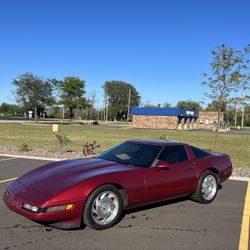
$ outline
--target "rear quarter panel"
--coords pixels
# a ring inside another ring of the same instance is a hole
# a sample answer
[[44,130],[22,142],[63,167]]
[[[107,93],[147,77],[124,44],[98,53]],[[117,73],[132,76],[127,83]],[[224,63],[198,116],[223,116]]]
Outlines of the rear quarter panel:
[[230,159],[227,155],[219,154],[215,154],[210,156],[199,159],[196,160],[198,175],[199,176],[203,175],[201,174],[208,170],[211,170],[215,172],[219,175],[219,181],[220,183],[228,179],[230,176],[232,172],[232,164]]

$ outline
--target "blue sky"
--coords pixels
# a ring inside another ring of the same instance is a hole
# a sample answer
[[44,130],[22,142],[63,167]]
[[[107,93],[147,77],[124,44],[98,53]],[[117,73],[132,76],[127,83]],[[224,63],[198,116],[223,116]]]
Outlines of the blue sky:
[[154,104],[169,102],[174,105],[180,100],[191,99],[197,101],[203,100],[205,89],[199,84],[202,80],[201,72],[209,72],[211,57],[210,51],[217,45],[222,43],[240,49],[250,42],[249,36],[250,18],[249,13],[250,1],[211,0],[207,1],[167,0],[69,0],[43,0],[39,1],[29,0],[9,0],[0,2],[0,102],[15,102],[12,92],[12,79],[25,72],[30,72],[44,78],[54,77],[60,79],[66,76],[77,76],[86,81],[86,89],[88,93],[95,92],[98,101],[97,106],[102,106],[103,92],[102,86],[106,80],[121,80],[133,84],[142,97],[142,101],[149,99]]

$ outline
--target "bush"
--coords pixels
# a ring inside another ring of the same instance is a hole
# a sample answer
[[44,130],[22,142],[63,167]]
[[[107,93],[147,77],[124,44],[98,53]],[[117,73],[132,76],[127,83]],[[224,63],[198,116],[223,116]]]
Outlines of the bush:
[[164,135],[160,135],[159,138],[156,139],[164,140],[168,140],[168,138],[166,134],[162,134]]
[[29,151],[29,147],[28,144],[24,143],[22,143],[19,147],[19,151],[21,152],[25,152]]
[[99,148],[100,147],[99,143],[98,145],[96,145],[96,141],[93,141],[93,143],[88,143],[84,144],[83,148],[83,152],[84,156],[92,155],[96,153],[94,152],[96,148]]
[[59,134],[59,133],[55,135],[57,139],[59,146],[59,148],[62,152],[64,148],[64,147],[68,145],[71,141],[66,134]]

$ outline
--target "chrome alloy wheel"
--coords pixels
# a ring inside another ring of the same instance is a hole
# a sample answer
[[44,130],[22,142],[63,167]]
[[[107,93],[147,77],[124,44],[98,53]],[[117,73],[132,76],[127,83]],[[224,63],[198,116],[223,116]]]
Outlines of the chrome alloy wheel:
[[202,185],[202,190],[201,188],[202,195],[205,200],[209,200],[214,199],[212,198],[216,195],[217,189],[217,183],[216,179],[213,175],[209,175],[203,180]]
[[106,225],[113,221],[117,214],[118,214],[119,208],[119,201],[117,196],[114,192],[110,191],[106,191],[101,193],[95,198],[95,199],[92,205],[91,212],[92,217],[95,222],[100,225]]

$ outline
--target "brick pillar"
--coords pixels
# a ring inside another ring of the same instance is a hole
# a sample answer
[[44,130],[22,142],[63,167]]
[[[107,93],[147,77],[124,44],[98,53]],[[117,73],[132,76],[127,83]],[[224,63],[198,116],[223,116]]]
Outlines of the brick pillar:
[[190,129],[193,129],[194,127],[195,118],[193,118],[195,117],[191,118]]

